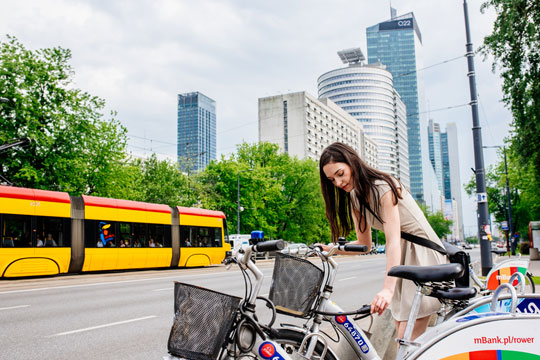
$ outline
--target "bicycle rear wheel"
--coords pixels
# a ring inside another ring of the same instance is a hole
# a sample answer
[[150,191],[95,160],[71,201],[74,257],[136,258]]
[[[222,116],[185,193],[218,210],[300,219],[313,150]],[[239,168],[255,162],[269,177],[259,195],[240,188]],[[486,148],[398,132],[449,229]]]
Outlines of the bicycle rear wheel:
[[[272,339],[274,341],[281,345],[282,348],[286,350],[287,353],[292,355],[294,359],[294,355],[299,349],[305,334],[298,331],[287,329],[277,329],[277,337]],[[317,360],[321,359],[322,352],[324,351],[324,346],[322,342],[318,341],[316,346],[314,355],[310,360]],[[324,360],[337,360],[333,353],[332,353],[328,347]],[[299,360],[301,358],[298,354]]]

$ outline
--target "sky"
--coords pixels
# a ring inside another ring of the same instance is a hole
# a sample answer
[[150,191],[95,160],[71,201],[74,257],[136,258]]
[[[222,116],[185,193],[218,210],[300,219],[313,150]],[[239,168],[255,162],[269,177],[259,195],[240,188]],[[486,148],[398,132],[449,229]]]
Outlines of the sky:
[[[116,116],[128,130],[129,140],[128,150],[136,156],[147,156],[154,152],[161,157],[176,158],[177,94],[199,90],[217,102],[217,158],[235,153],[237,145],[243,142],[254,143],[258,141],[258,98],[303,90],[317,97],[317,78],[325,72],[343,66],[336,52],[343,49],[359,47],[366,53],[366,28],[390,18],[390,0],[275,0],[271,1],[243,0],[2,0],[0,15],[0,41],[6,41],[6,34],[17,37],[28,49],[35,49],[58,46],[72,50],[72,65],[75,71],[74,86],[106,100],[108,111],[117,111]],[[471,177],[474,164],[470,99],[465,52],[465,31],[462,0],[392,0],[391,4],[400,15],[413,11],[422,34],[425,97],[430,117],[444,129],[446,123],[455,122],[458,130],[461,183],[467,183]],[[480,121],[483,145],[502,145],[510,130],[511,114],[503,105],[500,75],[492,72],[492,59],[477,55],[475,59]],[[491,33],[495,16],[493,9],[480,13],[481,0],[468,0],[472,42],[475,50],[481,45],[485,36]],[[476,204],[463,192],[465,234],[476,232]],[[485,149],[484,155],[485,166],[496,163],[498,155],[496,149]]]

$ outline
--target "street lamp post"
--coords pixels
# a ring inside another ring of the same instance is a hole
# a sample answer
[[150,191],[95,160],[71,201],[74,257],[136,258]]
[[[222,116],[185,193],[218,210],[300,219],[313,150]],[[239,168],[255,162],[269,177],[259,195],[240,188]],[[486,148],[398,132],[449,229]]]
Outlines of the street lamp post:
[[507,234],[507,251],[510,251],[509,238],[512,245],[512,255],[515,255],[515,245],[512,237],[513,233],[511,205],[511,201],[510,194],[508,174],[507,166],[506,147],[504,146],[494,145],[496,146],[484,146],[484,148],[501,148],[503,149],[505,169],[506,186],[507,204],[507,209],[508,229],[509,237]]
[[491,248],[486,231],[489,226],[489,216],[485,181],[484,162],[482,147],[481,127],[479,123],[477,94],[474,64],[474,56],[473,45],[471,39],[468,15],[468,8],[467,1],[463,0],[463,5],[465,22],[466,38],[466,54],[468,66],[469,87],[471,100],[470,104],[472,113],[473,127],[473,138],[474,148],[475,168],[478,220],[478,234],[481,252],[481,269],[484,276],[491,270],[492,266]]
[[247,170],[242,170],[238,171],[237,176],[237,234],[240,234],[240,180],[240,173],[243,172],[249,171],[253,171],[253,169],[245,169]]

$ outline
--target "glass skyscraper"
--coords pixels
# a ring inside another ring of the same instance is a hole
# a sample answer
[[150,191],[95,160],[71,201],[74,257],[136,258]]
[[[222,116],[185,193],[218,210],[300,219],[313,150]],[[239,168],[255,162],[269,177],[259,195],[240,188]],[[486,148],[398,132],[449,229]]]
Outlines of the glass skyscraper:
[[421,79],[418,78],[417,70],[422,67],[420,52],[422,44],[422,37],[413,13],[411,12],[367,28],[367,32],[368,64],[380,62],[393,74],[394,86],[406,106],[407,112],[407,122],[411,192],[414,198],[420,201],[424,201],[424,186],[421,144],[420,103],[419,94],[423,92]]
[[448,133],[444,132],[446,133],[441,133],[441,153],[442,157],[443,175],[444,195],[445,199],[452,199],[451,186],[450,163],[449,157],[448,138]]
[[187,172],[195,172],[203,169],[209,164],[210,160],[216,159],[216,105],[215,101],[199,92],[193,92],[178,95],[177,152],[179,165],[181,170]]

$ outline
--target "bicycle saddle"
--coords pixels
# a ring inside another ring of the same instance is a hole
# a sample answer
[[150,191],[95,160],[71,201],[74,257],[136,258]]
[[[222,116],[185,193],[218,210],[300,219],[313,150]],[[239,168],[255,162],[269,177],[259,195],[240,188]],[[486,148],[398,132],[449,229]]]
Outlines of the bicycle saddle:
[[467,300],[475,297],[477,292],[475,288],[469,287],[465,288],[461,288],[439,289],[434,289],[428,296],[434,297],[439,299],[456,300]]
[[445,264],[430,266],[424,266],[402,265],[392,267],[387,275],[410,280],[419,283],[434,282],[451,281],[464,275],[464,269],[462,265],[457,263],[451,263],[449,264]]

